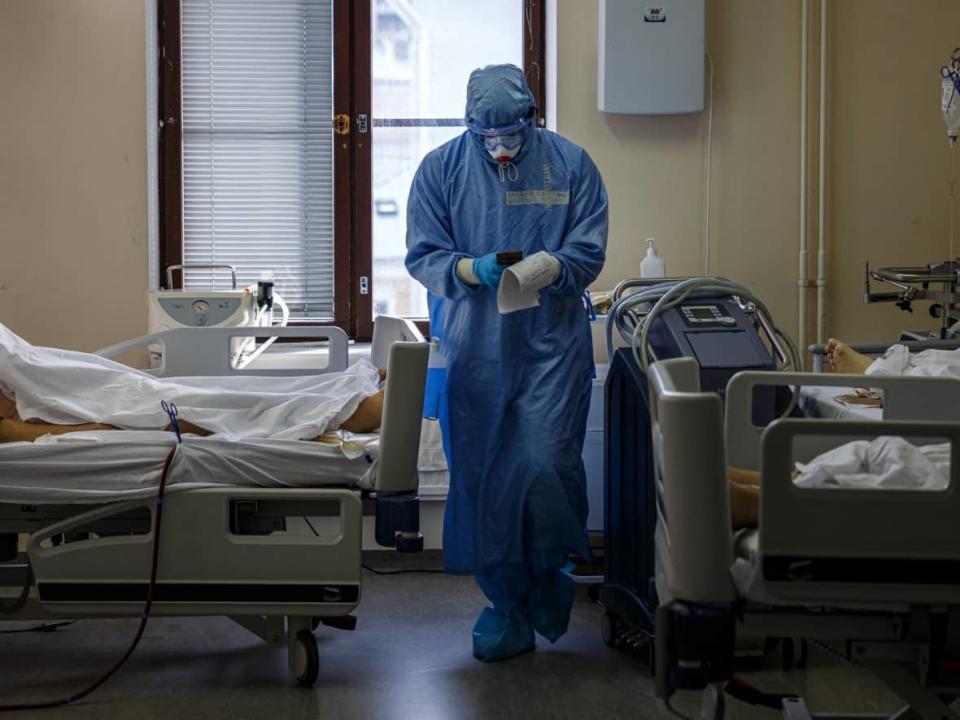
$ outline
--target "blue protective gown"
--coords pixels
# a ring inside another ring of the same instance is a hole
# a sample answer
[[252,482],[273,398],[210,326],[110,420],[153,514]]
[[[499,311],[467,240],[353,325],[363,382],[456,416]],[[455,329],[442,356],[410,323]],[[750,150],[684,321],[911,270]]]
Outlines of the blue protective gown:
[[[443,298],[442,345],[448,369],[447,389],[450,418],[450,486],[444,529],[444,560],[448,571],[486,576],[481,585],[492,599],[525,594],[522,580],[512,584],[508,578],[563,565],[569,552],[590,557],[585,528],[587,504],[582,452],[593,371],[591,335],[581,295],[603,267],[607,231],[607,198],[599,172],[583,149],[547,130],[528,128],[523,147],[512,162],[518,172],[502,173],[477,136],[469,131],[427,154],[416,174],[409,196],[406,267],[432,293]],[[542,250],[553,254],[563,267],[558,281],[540,292],[540,306],[506,315],[498,313],[495,288],[467,285],[454,270],[458,259],[517,249],[527,256]],[[491,72],[468,85],[467,117],[494,127],[524,116],[533,103],[521,72],[509,65],[474,72]]]

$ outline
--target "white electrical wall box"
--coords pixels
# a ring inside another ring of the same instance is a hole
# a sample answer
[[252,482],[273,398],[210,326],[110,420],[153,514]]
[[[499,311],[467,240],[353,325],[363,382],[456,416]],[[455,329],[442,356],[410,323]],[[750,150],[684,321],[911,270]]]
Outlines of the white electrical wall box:
[[674,114],[699,112],[704,109],[706,0],[668,0],[655,4],[639,0],[599,0],[598,85],[598,109],[603,112],[629,114]]

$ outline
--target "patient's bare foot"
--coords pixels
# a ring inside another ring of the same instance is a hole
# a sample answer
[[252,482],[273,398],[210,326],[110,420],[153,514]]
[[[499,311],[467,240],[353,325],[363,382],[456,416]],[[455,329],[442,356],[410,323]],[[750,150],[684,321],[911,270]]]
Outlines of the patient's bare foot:
[[370,433],[380,428],[382,424],[384,395],[385,391],[381,390],[376,393],[362,400],[356,411],[346,421],[341,424],[340,428],[355,433]]
[[846,374],[865,374],[867,369],[872,363],[871,359],[851,349],[847,344],[835,339],[830,338],[826,346],[826,354],[830,367],[834,372]]

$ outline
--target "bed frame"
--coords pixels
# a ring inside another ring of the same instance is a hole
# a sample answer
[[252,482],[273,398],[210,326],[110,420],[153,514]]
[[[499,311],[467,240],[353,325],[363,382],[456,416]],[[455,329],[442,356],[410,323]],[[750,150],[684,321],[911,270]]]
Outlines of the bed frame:
[[[374,504],[377,518],[377,541],[406,552],[420,550],[417,460],[428,347],[412,322],[383,316],[376,322],[374,358],[385,360],[388,373],[378,463],[373,492],[367,493],[349,485],[312,488],[205,488],[171,492],[165,497],[157,582],[152,615],[227,615],[274,647],[287,647],[290,669],[302,685],[312,685],[319,673],[319,658],[313,631],[319,623],[352,630],[361,593],[361,548],[364,505]],[[27,535],[26,548],[0,565],[0,620],[140,616],[146,596],[153,540],[154,498],[97,505],[0,505],[0,539]],[[134,339],[99,352],[107,358],[158,343],[163,349],[163,363],[156,375],[292,374],[282,370],[235,370],[229,360],[232,339],[265,334],[265,328],[183,328]],[[327,342],[326,365],[315,372],[344,370],[348,363],[348,337],[337,327],[271,328],[270,334]]]
[[[815,642],[834,654],[870,670],[903,700],[905,707],[894,717],[930,720],[958,720],[947,703],[960,696],[960,461],[960,422],[956,421],[960,381],[928,378],[869,377],[869,385],[882,388],[896,418],[867,422],[803,419],[778,420],[764,430],[751,424],[751,404],[756,386],[833,384],[850,386],[852,377],[754,372],[734,376],[727,388],[725,421],[720,396],[699,391],[695,361],[687,358],[655,363],[651,370],[652,420],[657,502],[656,558],[659,605],[656,618],[657,695],[669,699],[677,689],[705,689],[702,718],[723,717],[723,689],[730,687],[736,638],[780,637]],[[901,436],[919,444],[947,441],[951,447],[950,485],[944,492],[876,489],[798,488],[791,479],[792,463],[854,439],[888,436]],[[728,465],[761,469],[760,529],[732,535],[729,518]],[[791,720],[842,717],[834,714],[812,715],[800,698],[766,696]]]

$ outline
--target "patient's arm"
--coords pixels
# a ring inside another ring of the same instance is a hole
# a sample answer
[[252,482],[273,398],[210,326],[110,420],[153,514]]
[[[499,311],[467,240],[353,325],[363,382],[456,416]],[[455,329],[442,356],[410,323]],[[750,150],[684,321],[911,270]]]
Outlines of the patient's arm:
[[379,429],[382,425],[384,390],[380,391],[362,400],[357,409],[349,418],[340,425],[340,429],[356,433],[369,433]]
[[866,356],[853,350],[844,342],[831,338],[826,345],[826,355],[831,369],[835,372],[847,374],[864,374],[873,361]]

